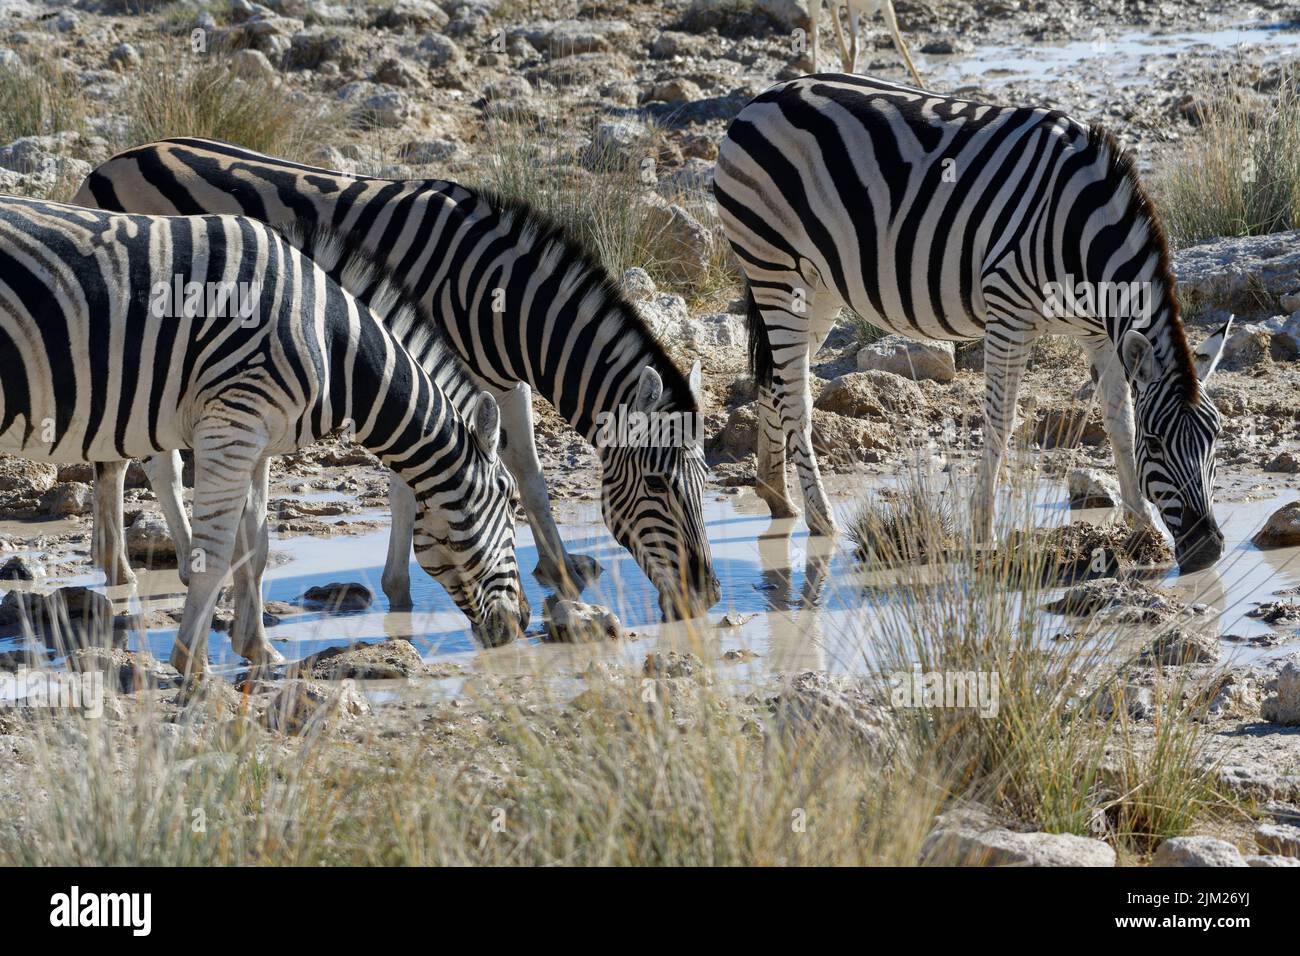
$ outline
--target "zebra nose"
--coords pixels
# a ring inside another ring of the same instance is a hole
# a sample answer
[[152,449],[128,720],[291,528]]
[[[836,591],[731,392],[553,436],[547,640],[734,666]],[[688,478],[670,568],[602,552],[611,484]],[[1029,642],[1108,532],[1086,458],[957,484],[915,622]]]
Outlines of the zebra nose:
[[1222,555],[1224,548],[1224,537],[1219,528],[1213,526],[1195,535],[1189,534],[1181,538],[1175,551],[1180,573],[1189,573],[1205,569],[1215,564]]
[[510,643],[523,632],[528,620],[528,614],[526,609],[521,620],[513,611],[498,603],[487,612],[481,625],[475,628],[475,635],[484,646],[489,648],[500,647]]

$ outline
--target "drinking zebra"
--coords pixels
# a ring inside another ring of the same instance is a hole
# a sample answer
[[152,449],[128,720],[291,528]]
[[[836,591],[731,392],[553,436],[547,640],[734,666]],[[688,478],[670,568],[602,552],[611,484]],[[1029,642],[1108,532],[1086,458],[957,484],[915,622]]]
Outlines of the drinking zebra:
[[[126,150],[91,172],[75,201],[103,208],[160,214],[241,213],[276,224],[293,218],[328,224],[373,252],[424,306],[476,378],[499,398],[505,435],[501,456],[517,479],[539,549],[538,577],[579,587],[599,573],[599,565],[585,556],[566,553],[553,517],[533,438],[531,390],[543,395],[596,450],[601,465],[602,511],[607,525],[655,585],[665,616],[700,613],[717,602],[720,593],[704,531],[701,501],[705,467],[696,427],[674,442],[609,443],[601,424],[631,413],[694,421],[698,414],[699,370],[683,376],[593,255],[529,209],[448,181],[396,181],[347,175],[284,161],[218,142],[180,138]],[[409,522],[395,496],[392,541],[382,583],[392,606],[409,606]],[[103,535],[121,538],[120,522]],[[108,487],[97,498],[117,493]]]
[[[384,323],[274,229],[256,220],[230,216],[168,217],[114,214],[62,204],[4,197],[0,201],[0,450],[52,462],[115,461],[189,447],[196,454],[192,545],[196,553],[172,661],[184,673],[204,670],[208,630],[220,587],[231,570],[241,593],[260,593],[260,572],[265,562],[268,457],[302,448],[345,426],[410,486],[416,499],[415,551],[420,564],[444,586],[486,644],[507,642],[527,624],[528,613],[514,556],[513,481],[497,455],[499,414],[492,396],[483,394],[466,420],[424,369],[452,359],[397,287],[375,287],[369,299],[383,305]],[[231,636],[235,649],[259,664],[279,659],[261,631],[259,605],[255,628],[237,620]]]
[[865,77],[825,73],[779,84],[754,99],[735,117],[720,149],[714,183],[724,228],[748,278],[751,359],[761,393],[758,463],[759,490],[775,516],[796,514],[785,485],[786,437],[800,477],[810,529],[829,534],[835,531],[811,440],[809,359],[822,344],[843,304],[882,329],[922,338],[956,340],[984,337],[986,438],[976,494],[978,532],[991,536],[994,487],[1013,424],[1018,388],[1034,341],[1046,332],[1078,336],[1096,371],[1124,503],[1141,522],[1150,520],[1142,495],[1154,503],[1175,542],[1178,562],[1185,571],[1205,567],[1222,555],[1223,540],[1210,505],[1220,416],[1199,385],[1216,366],[1229,326],[1217,331],[1194,356],[1184,333],[1164,233],[1126,153],[1099,127],[1087,128],[1055,110],[994,106]]

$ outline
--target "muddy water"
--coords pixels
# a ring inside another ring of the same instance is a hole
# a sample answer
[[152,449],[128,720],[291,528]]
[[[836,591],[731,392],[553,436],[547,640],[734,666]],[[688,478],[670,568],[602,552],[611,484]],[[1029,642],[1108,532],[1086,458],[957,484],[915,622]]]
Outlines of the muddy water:
[[[724,596],[705,626],[662,625],[653,588],[632,560],[606,532],[595,504],[559,503],[556,514],[570,549],[597,557],[606,573],[584,593],[584,599],[611,607],[635,637],[628,641],[579,646],[546,645],[540,638],[540,612],[547,593],[530,574],[524,580],[535,615],[528,639],[504,648],[484,651],[475,644],[463,617],[439,586],[413,563],[410,571],[416,612],[391,613],[379,584],[387,543],[387,528],[359,535],[322,538],[304,536],[272,541],[279,562],[266,573],[266,599],[292,603],[310,587],[336,581],[359,581],[375,591],[375,603],[368,611],[334,615],[312,612],[289,615],[267,632],[287,658],[299,658],[328,646],[409,636],[425,657],[488,672],[573,675],[598,658],[637,666],[650,650],[688,649],[709,660],[727,659],[727,673],[742,682],[776,672],[811,670],[862,672],[870,667],[868,648],[888,614],[891,581],[865,579],[846,542],[811,538],[799,520],[773,521],[749,488],[738,495],[710,494],[705,503],[706,523]],[[1300,494],[1289,490],[1279,497],[1222,503],[1216,508],[1228,544],[1217,568],[1182,577],[1172,570],[1156,582],[1190,601],[1208,605],[1219,620],[1226,652],[1239,660],[1294,650],[1295,642],[1260,650],[1244,639],[1270,633],[1270,627],[1246,615],[1259,602],[1273,600],[1276,591],[1300,585],[1300,548],[1261,552],[1248,541],[1272,511]],[[138,595],[113,594],[119,608],[179,607],[184,592],[173,572],[142,572]],[[1033,523],[1048,526],[1079,518],[1104,521],[1107,512],[1070,512],[1060,483],[1039,481],[1033,498]],[[175,633],[172,628],[131,635],[130,645],[166,658]],[[218,669],[231,674],[241,667],[224,634],[212,633],[211,656]],[[538,556],[527,527],[522,527],[519,550],[521,566],[530,569]],[[102,581],[98,575],[46,579],[41,586]],[[837,506],[843,524],[857,505],[843,494]],[[943,570],[910,568],[900,571],[911,581]],[[725,615],[740,621],[739,626],[720,626]],[[1062,630],[1073,624],[1058,618]]]

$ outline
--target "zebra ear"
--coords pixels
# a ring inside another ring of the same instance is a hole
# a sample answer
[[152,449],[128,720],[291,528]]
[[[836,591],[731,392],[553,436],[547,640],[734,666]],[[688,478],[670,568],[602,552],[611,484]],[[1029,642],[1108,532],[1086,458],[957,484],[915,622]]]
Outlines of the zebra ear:
[[500,416],[499,407],[492,395],[485,391],[480,393],[470,421],[470,428],[478,445],[485,455],[491,459],[497,457],[500,433]]
[[1202,383],[1213,373],[1222,356],[1235,314],[1229,318],[1225,325],[1204,340],[1194,353],[1194,362],[1198,378]]
[[700,360],[696,359],[692,365],[688,377],[688,381],[691,392],[698,402],[701,393],[702,377],[702,372]]
[[1136,330],[1129,330],[1122,339],[1120,347],[1121,359],[1130,381],[1140,387],[1144,387],[1155,381],[1157,377],[1154,350],[1148,338]]
[[634,402],[634,411],[648,412],[652,410],[661,398],[663,390],[662,380],[658,373],[650,366],[646,366],[642,371],[638,382]]

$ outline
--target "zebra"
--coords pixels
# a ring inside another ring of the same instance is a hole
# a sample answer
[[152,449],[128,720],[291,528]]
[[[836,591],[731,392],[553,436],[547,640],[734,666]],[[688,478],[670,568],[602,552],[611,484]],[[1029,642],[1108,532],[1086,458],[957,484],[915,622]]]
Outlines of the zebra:
[[[1224,544],[1211,504],[1220,416],[1201,385],[1218,363],[1232,319],[1193,354],[1185,336],[1163,228],[1135,173],[1132,158],[1101,126],[1086,126],[1053,109],[996,106],[867,77],[831,73],[807,76],[776,85],[749,102],[733,120],[719,150],[714,187],[724,230],[746,274],[751,364],[761,392],[757,464],[760,493],[774,516],[797,515],[785,484],[787,442],[801,481],[808,525],[814,533],[836,533],[811,442],[809,364],[844,304],[881,329],[921,338],[955,341],[984,338],[986,435],[974,499],[977,535],[991,540],[995,486],[1014,420],[1017,393],[1033,342],[1047,332],[1077,336],[1094,367],[1125,507],[1141,524],[1151,521],[1143,496],[1153,502],[1174,540],[1178,564],[1186,571],[1207,567],[1220,557]],[[1102,289],[1131,288],[1139,298],[1117,308],[1097,308]]]
[[[424,368],[441,366],[440,378],[454,379],[453,357],[397,286],[376,286],[369,297],[386,321],[336,283],[281,233],[259,221],[235,216],[170,217],[116,214],[46,201],[0,197],[0,451],[59,463],[117,461],[186,447],[195,450],[193,542],[195,556],[171,662],[186,675],[203,673],[212,613],[225,576],[232,571],[238,592],[258,595],[266,556],[269,456],[292,452],[344,427],[411,486],[416,503],[414,551],[421,566],[445,587],[485,645],[504,643],[526,628],[529,613],[514,555],[514,483],[499,456],[499,412],[493,396],[482,392],[465,418]],[[261,630],[260,603],[252,626],[243,604],[230,638],[236,650],[260,666],[281,660]],[[474,387],[466,377],[458,391]]]
[[[614,538],[629,551],[656,588],[665,618],[698,615],[717,602],[721,594],[704,529],[702,502],[705,468],[698,427],[686,429],[682,441],[661,444],[607,442],[602,424],[624,412],[697,420],[700,385],[699,363],[683,376],[595,256],[543,216],[521,204],[446,180],[401,181],[350,175],[285,161],[217,141],[179,138],[128,149],[92,170],[73,201],[100,208],[158,214],[235,213],[275,223],[296,219],[326,223],[371,250],[420,301],[479,382],[499,399],[504,424],[503,459],[518,481],[540,553],[535,575],[571,593],[601,573],[591,558],[566,552],[553,518],[533,436],[531,393],[541,394],[596,450],[601,470],[601,513]],[[390,553],[381,583],[392,607],[410,607],[408,521],[395,497]],[[120,521],[103,536],[121,537]],[[97,499],[112,497],[115,487],[97,492]]]

